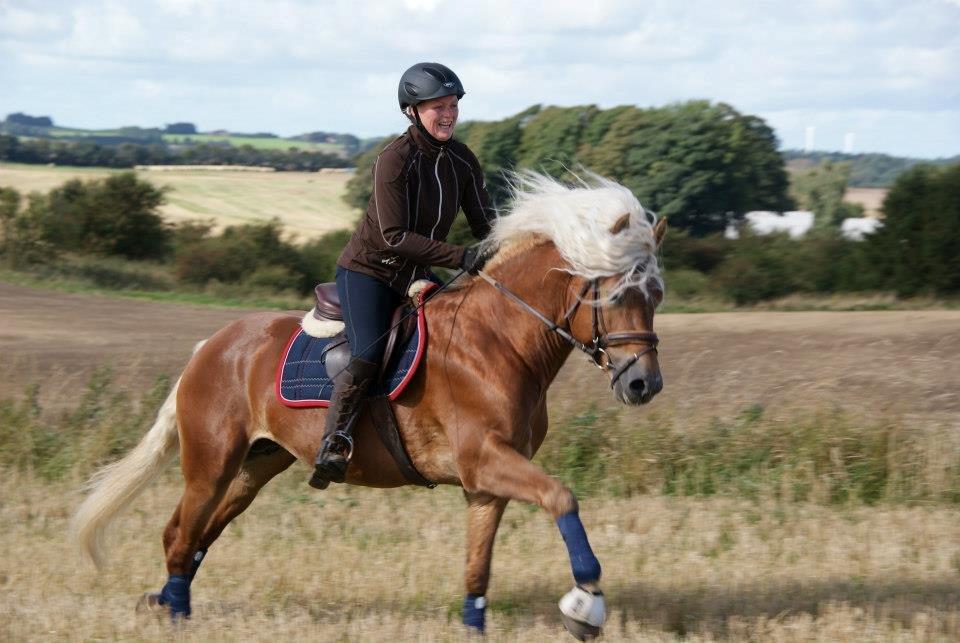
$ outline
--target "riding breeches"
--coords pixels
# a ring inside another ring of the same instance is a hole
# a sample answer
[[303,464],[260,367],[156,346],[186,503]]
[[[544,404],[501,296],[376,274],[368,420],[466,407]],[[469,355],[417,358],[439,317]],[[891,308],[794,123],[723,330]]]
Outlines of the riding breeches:
[[402,302],[403,298],[383,282],[370,276],[338,266],[336,270],[336,282],[347,336],[350,346],[352,357],[360,357],[370,362],[380,363],[384,353],[392,313]]

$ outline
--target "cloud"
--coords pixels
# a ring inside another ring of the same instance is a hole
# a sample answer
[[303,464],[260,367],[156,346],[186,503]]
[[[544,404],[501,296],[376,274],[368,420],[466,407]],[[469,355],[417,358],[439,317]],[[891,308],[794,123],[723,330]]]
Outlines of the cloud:
[[[924,150],[957,150],[960,141],[929,136],[922,114],[960,118],[960,0],[875,1],[835,0],[801,3],[773,3],[757,0],[719,3],[703,0],[678,3],[619,0],[493,0],[479,4],[444,0],[364,1],[147,0],[133,4],[111,0],[0,0],[0,82],[10,105],[21,110],[31,98],[17,88],[45,86],[70,96],[55,108],[75,110],[68,119],[79,124],[95,116],[106,120],[167,119],[154,100],[147,114],[134,103],[153,87],[175,88],[186,106],[203,112],[204,120],[242,123],[244,129],[274,129],[280,133],[329,128],[332,123],[364,136],[397,130],[402,124],[394,110],[396,82],[401,71],[418,60],[439,60],[455,68],[468,87],[462,110],[465,118],[498,118],[535,104],[656,105],[695,98],[719,100],[792,128],[798,125],[783,114],[850,116],[853,121],[872,111],[885,113],[884,122],[909,122]],[[101,106],[103,87],[128,87],[131,102]],[[878,129],[875,141],[893,151],[911,149],[909,142]]]

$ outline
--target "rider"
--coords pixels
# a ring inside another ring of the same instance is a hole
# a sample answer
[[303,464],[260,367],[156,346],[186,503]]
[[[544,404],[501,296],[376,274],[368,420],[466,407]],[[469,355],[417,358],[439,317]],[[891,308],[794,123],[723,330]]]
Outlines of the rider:
[[487,260],[479,250],[446,243],[445,239],[461,206],[475,237],[486,237],[493,215],[479,162],[466,145],[452,138],[458,115],[458,101],[466,93],[456,73],[439,63],[419,63],[406,70],[399,81],[398,95],[400,109],[412,123],[405,133],[384,148],[373,167],[373,190],[366,213],[337,261],[336,282],[351,352],[351,362],[336,378],[323,438],[310,485],[320,489],[345,479],[352,442],[351,433],[365,393],[378,376],[391,312],[400,304],[414,281],[428,276],[427,267],[433,265],[476,273]]

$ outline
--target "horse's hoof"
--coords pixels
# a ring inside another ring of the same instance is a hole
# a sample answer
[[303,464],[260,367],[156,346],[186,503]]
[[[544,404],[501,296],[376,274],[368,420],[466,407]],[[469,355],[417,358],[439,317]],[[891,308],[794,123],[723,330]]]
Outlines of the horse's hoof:
[[149,592],[143,594],[139,599],[135,608],[135,612],[141,614],[159,614],[167,611],[167,607],[160,602],[160,593]]
[[578,621],[562,613],[561,619],[564,626],[570,634],[580,641],[587,641],[597,638],[601,633],[603,629],[599,626],[594,626],[584,622]]
[[559,603],[564,627],[576,638],[581,641],[593,639],[600,635],[606,617],[604,596],[601,591],[592,592],[578,586],[574,588],[563,597]]

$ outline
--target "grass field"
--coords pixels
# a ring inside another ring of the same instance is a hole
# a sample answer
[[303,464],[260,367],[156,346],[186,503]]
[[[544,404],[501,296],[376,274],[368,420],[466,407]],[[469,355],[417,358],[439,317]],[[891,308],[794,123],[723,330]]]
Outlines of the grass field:
[[[213,219],[220,226],[270,220],[274,217],[280,218],[288,231],[301,238],[310,238],[335,229],[351,227],[359,215],[340,200],[351,174],[346,172],[228,172],[192,169],[159,173],[147,171],[137,171],[138,176],[156,185],[168,187],[167,202],[161,209],[162,216],[173,222],[201,219]],[[117,170],[0,163],[0,186],[14,188],[24,194],[34,191],[47,191],[75,178],[86,180],[105,177]]]
[[344,149],[340,145],[281,138],[261,137],[245,137],[225,135],[201,134],[164,134],[163,138],[165,142],[173,144],[184,143],[210,143],[229,144],[236,147],[248,145],[257,149],[276,150],[286,150],[292,148],[336,154],[340,153]]
[[[464,640],[458,613],[462,599],[463,511],[459,492],[452,489],[385,492],[341,487],[319,494],[305,486],[306,469],[297,467],[268,486],[249,512],[233,523],[211,550],[194,584],[194,619],[184,627],[173,629],[165,619],[133,613],[136,600],[142,592],[158,590],[165,577],[159,534],[179,495],[179,485],[171,479],[150,489],[115,527],[110,567],[99,575],[79,562],[65,535],[67,520],[79,498],[73,485],[50,485],[9,473],[0,481],[8,491],[0,500],[0,530],[6,555],[0,560],[0,640],[184,640],[302,641]],[[663,641],[946,641],[960,638],[960,549],[954,536],[960,512],[951,507],[831,508],[732,501],[645,497],[630,499],[592,499],[584,504],[583,517],[605,569],[604,584],[610,612],[604,640]],[[572,584],[561,539],[547,515],[513,504],[507,510],[496,544],[488,619],[490,641],[572,641],[559,624],[556,601]]]
[[[902,475],[912,460],[929,466],[918,474],[947,495],[903,501],[884,496],[873,506],[854,500],[836,502],[822,494],[807,502],[772,495],[767,483],[751,500],[736,491],[669,495],[660,485],[627,497],[602,490],[581,497],[584,520],[605,570],[603,584],[610,608],[606,641],[950,641],[960,639],[960,506],[949,500],[960,442],[958,382],[960,360],[959,312],[658,314],[665,389],[649,408],[629,409],[613,402],[603,377],[581,359],[571,358],[548,395],[555,422],[544,449],[560,455],[626,434],[655,447],[606,471],[608,481],[632,475],[659,454],[690,454],[702,468],[696,479],[721,470],[729,453],[749,454],[758,436],[728,421],[759,404],[772,419],[760,425],[773,437],[801,417],[827,418],[808,442],[770,441],[812,451],[838,437],[827,458],[840,458],[845,439],[892,424],[891,443],[875,442],[870,466],[889,458]],[[42,383],[32,423],[75,426],[74,433],[52,441],[49,431],[8,437],[2,455],[24,448],[51,452],[63,467],[0,468],[0,542],[0,640],[463,640],[458,614],[463,592],[464,514],[458,489],[384,491],[337,487],[320,494],[306,487],[307,467],[298,464],[274,481],[214,546],[194,585],[194,620],[180,628],[133,610],[140,593],[159,589],[165,575],[159,535],[181,492],[175,466],[123,516],[111,533],[112,565],[99,575],[78,560],[65,530],[91,462],[78,460],[136,439],[100,429],[139,413],[140,400],[157,373],[179,373],[194,342],[241,313],[234,310],[110,299],[2,285],[0,289],[0,422],[19,413],[7,405],[30,382]],[[490,641],[571,640],[561,629],[555,603],[571,584],[563,544],[551,520],[540,511],[514,502],[508,509],[496,544],[489,610]],[[92,368],[112,365],[116,383],[92,403],[83,392]],[[855,460],[823,474],[813,485],[845,484],[843,477],[861,466]],[[596,423],[579,427],[564,420],[596,402]],[[914,451],[883,448],[906,436]],[[659,427],[672,427],[670,440],[651,441]],[[744,473],[741,480],[747,487],[759,480]],[[839,410],[846,425],[830,424]],[[86,451],[75,451],[84,430]],[[577,475],[567,466],[550,472]]]

